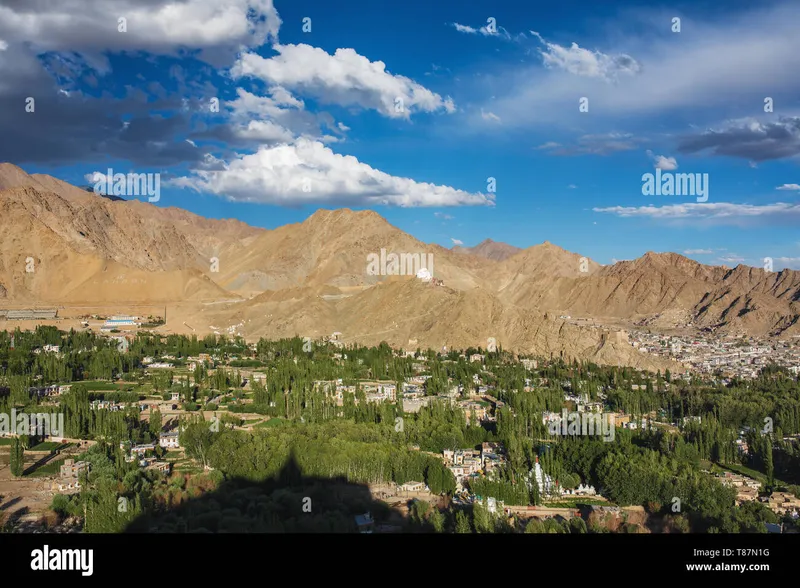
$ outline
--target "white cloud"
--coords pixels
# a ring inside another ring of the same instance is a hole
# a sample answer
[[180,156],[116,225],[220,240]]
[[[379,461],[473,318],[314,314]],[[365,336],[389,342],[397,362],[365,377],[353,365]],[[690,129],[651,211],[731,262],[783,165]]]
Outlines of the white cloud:
[[742,263],[746,261],[746,259],[742,257],[734,255],[730,255],[732,256],[727,256],[718,258],[718,261],[725,263],[733,263],[737,264]]
[[530,31],[548,49],[540,51],[545,67],[565,70],[574,75],[583,77],[598,78],[608,81],[614,81],[619,74],[634,75],[639,73],[642,68],[638,62],[628,55],[623,54],[614,56],[608,55],[598,51],[591,51],[581,48],[578,44],[573,42],[570,48],[545,41],[540,34],[534,31]]
[[501,122],[501,120],[498,116],[491,112],[485,112],[482,108],[481,111],[481,115],[484,120],[489,120],[497,122]]
[[442,218],[444,220],[452,220],[454,217],[445,213],[440,212],[436,212],[435,211],[434,216],[438,218]]
[[[99,55],[105,51],[142,50],[171,55],[178,47],[236,50],[241,46],[256,47],[263,45],[270,38],[276,39],[281,22],[272,0],[227,0],[223,3],[213,0],[143,0],[135,2],[131,0],[29,0],[0,4],[0,34],[8,42],[30,42],[38,53],[49,51],[72,51]],[[118,21],[121,17],[127,19],[127,32],[118,31]],[[250,11],[261,19],[248,18]]]
[[687,249],[682,252],[686,255],[708,255],[713,254],[713,250],[709,249]]
[[777,189],[775,190],[783,190],[800,191],[800,184],[784,184],[775,188]]
[[235,132],[239,137],[263,143],[290,143],[295,137],[293,133],[281,126],[270,121],[257,121],[253,120],[243,127],[238,127]]
[[577,189],[577,186],[574,184],[570,184],[569,186],[568,184],[568,189]]
[[585,135],[578,137],[573,145],[563,145],[553,142],[546,143],[538,147],[539,150],[549,150],[549,155],[564,156],[575,156],[588,154],[606,156],[619,152],[637,149],[639,145],[644,139],[634,136],[630,133],[611,132],[611,133]]
[[[800,18],[800,4],[792,1],[769,5],[757,4],[751,8],[723,13],[713,19],[696,19],[679,34],[670,33],[668,15],[660,11],[627,12],[627,18],[607,22],[605,41],[600,56],[579,46],[546,48],[543,57],[551,67],[515,65],[497,72],[494,78],[480,81],[485,86],[500,84],[509,89],[503,97],[483,103],[504,120],[512,120],[520,127],[559,124],[574,126],[574,117],[592,118],[578,112],[578,97],[590,98],[590,112],[602,112],[604,124],[614,124],[624,119],[631,126],[634,119],[646,123],[658,115],[686,111],[711,117],[730,105],[730,96],[742,97],[742,104],[763,104],[765,86],[770,88],[771,96],[789,100],[800,90],[800,78],[782,72],[800,70],[800,35],[796,34],[796,23]],[[643,66],[639,69],[624,60],[613,61],[613,56],[633,55]],[[606,83],[610,75],[638,71],[636,75],[617,75],[617,83]],[[564,75],[564,69],[579,75]]]
[[0,51],[5,51],[8,47],[8,43],[0,39]]
[[225,165],[225,170],[217,171],[196,169],[191,176],[172,180],[172,185],[223,196],[230,200],[293,206],[310,203],[327,203],[356,206],[388,205],[406,207],[476,205],[494,205],[494,195],[465,192],[451,187],[417,182],[411,179],[392,176],[375,169],[351,156],[337,154],[318,141],[299,139],[294,144],[271,147],[262,146],[256,153],[241,156]]
[[258,96],[237,87],[237,98],[225,104],[231,112],[230,127],[235,136],[244,139],[265,143],[288,143],[298,136],[335,142],[337,138],[322,135],[316,116],[304,110],[304,103],[294,97],[283,88],[277,86],[269,89],[270,96]]
[[348,127],[341,122],[338,122],[338,127],[342,132],[346,132],[350,130],[350,127]]
[[668,157],[660,155],[654,155],[652,151],[647,150],[647,155],[653,160],[655,169],[660,169],[664,171],[671,171],[677,169],[678,165],[676,159],[673,157]]
[[458,246],[463,246],[463,242],[460,240],[453,238],[451,238],[453,245]]
[[233,78],[254,77],[275,84],[307,93],[324,103],[373,109],[388,117],[408,119],[412,112],[435,112],[443,110],[449,113],[455,112],[455,106],[450,98],[444,98],[406,77],[389,73],[382,61],[372,62],[352,49],[340,48],[332,55],[319,48],[304,44],[293,45],[274,45],[279,55],[267,59],[254,53],[243,53],[231,69]]
[[466,25],[462,25],[458,23],[451,23],[457,31],[465,33],[474,34],[478,33],[478,29]]
[[[484,36],[499,37],[508,40],[512,38],[509,32],[504,28],[500,26],[496,27],[496,31],[489,30],[487,21],[487,25],[479,28],[475,28],[470,26],[457,23],[450,23],[458,32],[469,34],[479,34]],[[524,38],[524,35],[520,36]]]
[[800,257],[778,257],[774,258],[774,262],[777,262],[779,264],[791,269],[800,269]]
[[800,203],[774,203],[762,205],[739,204],[723,202],[688,203],[669,205],[659,207],[655,206],[625,207],[621,206],[593,208],[595,212],[609,213],[621,217],[639,217],[666,220],[694,219],[737,224],[743,221],[760,219],[785,221],[800,217]]
[[189,139],[186,139],[186,142],[194,147],[197,147],[196,143],[193,141]]

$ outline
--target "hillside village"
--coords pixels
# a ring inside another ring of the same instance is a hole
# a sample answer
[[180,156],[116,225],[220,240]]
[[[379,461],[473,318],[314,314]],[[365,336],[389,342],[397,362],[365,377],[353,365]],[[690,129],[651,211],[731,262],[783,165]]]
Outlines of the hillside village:
[[720,374],[727,378],[754,378],[765,365],[774,364],[786,368],[796,376],[800,371],[800,336],[795,336],[787,340],[772,340],[754,337],[721,336],[717,334],[702,332],[691,335],[667,335],[634,331],[629,334],[630,343],[641,352],[671,359],[677,362],[690,366],[693,371],[703,374]]
[[[326,418],[344,419],[355,410],[366,416],[398,407],[402,416],[390,419],[395,431],[402,432],[406,423],[446,409],[462,416],[465,430],[496,430],[503,420],[523,418],[516,407],[515,394],[542,394],[550,407],[538,412],[545,449],[558,440],[551,427],[569,414],[604,416],[623,434],[692,435],[692,427],[702,426],[703,418],[694,414],[672,419],[664,410],[620,410],[617,386],[602,384],[594,378],[556,377],[549,361],[475,349],[443,355],[430,351],[396,349],[386,356],[408,368],[405,376],[398,379],[343,377],[310,381],[309,393],[324,399]],[[263,360],[262,343],[245,345],[235,354],[218,348],[199,353],[155,353],[139,357],[137,378],[99,380],[87,406],[91,412],[136,419],[142,430],[132,438],[120,439],[116,444],[125,463],[137,466],[147,476],[197,475],[209,467],[197,469],[197,451],[187,453],[183,430],[192,424],[205,421],[212,432],[223,430],[251,433],[292,420],[302,424],[306,417],[292,418],[289,391],[283,392],[283,409],[274,399],[263,405],[263,398],[274,398],[277,373],[270,359]],[[517,470],[519,455],[514,455],[502,441],[482,441],[471,448],[457,445],[433,452],[414,443],[409,448],[436,460],[453,477],[452,500],[456,506],[484,505],[493,516],[501,513],[519,520],[536,516],[543,518],[576,516],[575,502],[591,507],[588,513],[615,506],[589,479],[546,472],[538,457],[520,477],[536,501],[492,495],[485,492],[513,493],[505,487],[512,462]],[[60,434],[38,436],[37,445],[53,447],[53,454],[43,461],[57,465],[48,490],[51,494],[80,495],[93,466],[74,452],[85,441]],[[764,484],[715,465],[708,474],[736,490],[736,503],[760,502],[777,516],[795,520],[800,516],[798,497],[784,490],[767,490]],[[437,501],[443,496],[422,478],[403,482],[370,484],[375,494],[410,517],[404,497]],[[333,371],[349,366],[370,373],[372,364],[362,356],[354,362],[347,356],[355,351],[338,343],[340,333],[313,343],[315,352],[328,356]],[[42,412],[63,405],[82,383],[74,381],[30,387],[28,391]],[[656,389],[667,393],[677,382],[629,370],[624,387],[634,394],[652,394]],[[753,451],[748,444],[760,433],[751,427],[741,427],[733,446],[741,461],[752,459]],[[31,350],[31,356],[65,358],[60,345],[48,344]],[[501,383],[509,368],[522,375],[516,392]],[[109,339],[123,360],[138,346],[135,336],[126,346]],[[797,445],[799,434],[783,435],[783,442]],[[305,350],[285,365],[299,367]],[[640,339],[647,350],[661,340]],[[437,375],[444,369],[459,377]],[[297,339],[298,350],[309,344]],[[4,432],[6,440],[20,435]],[[265,416],[264,412],[288,416]],[[397,524],[384,527],[396,530]]]

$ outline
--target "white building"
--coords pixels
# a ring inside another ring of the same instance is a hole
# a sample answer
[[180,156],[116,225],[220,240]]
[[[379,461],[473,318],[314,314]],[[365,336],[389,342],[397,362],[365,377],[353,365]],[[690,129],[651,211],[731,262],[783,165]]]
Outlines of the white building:
[[179,436],[177,432],[168,432],[166,433],[161,433],[159,437],[159,442],[160,446],[164,448],[173,449],[180,448],[179,440]]
[[560,496],[562,493],[561,491],[551,477],[543,471],[537,457],[534,468],[529,475],[532,474],[538,487],[540,496],[549,496],[556,495]]

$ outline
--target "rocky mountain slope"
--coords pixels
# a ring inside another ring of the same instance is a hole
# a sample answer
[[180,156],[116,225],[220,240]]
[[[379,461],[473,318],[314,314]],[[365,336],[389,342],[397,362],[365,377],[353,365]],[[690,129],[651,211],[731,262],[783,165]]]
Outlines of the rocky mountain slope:
[[[248,336],[318,336],[341,330],[346,340],[373,343],[383,340],[402,347],[417,339],[419,346],[484,347],[492,336],[505,348],[531,353],[656,368],[664,365],[628,345],[625,333],[574,325],[559,315],[657,323],[681,320],[694,326],[762,334],[798,334],[800,310],[800,271],[770,272],[744,266],[733,269],[703,265],[674,253],[648,253],[638,259],[605,266],[547,242],[522,250],[488,240],[474,248],[446,248],[417,241],[372,211],[318,210],[303,222],[269,230],[251,227],[237,220],[208,220],[181,209],[160,207],[143,201],[112,201],[48,176],[28,174],[13,165],[0,164],[0,298],[14,304],[117,305],[125,313],[125,303],[170,304],[193,331],[207,332],[229,328]],[[370,256],[384,259],[393,253],[419,255],[418,264],[405,267],[401,276],[367,272]],[[414,277],[419,267],[427,267],[444,285],[423,282]]]
[[451,250],[458,253],[465,253],[485,258],[496,261],[503,261],[523,250],[522,249],[503,243],[494,241],[490,239],[486,239],[474,247],[455,246]]

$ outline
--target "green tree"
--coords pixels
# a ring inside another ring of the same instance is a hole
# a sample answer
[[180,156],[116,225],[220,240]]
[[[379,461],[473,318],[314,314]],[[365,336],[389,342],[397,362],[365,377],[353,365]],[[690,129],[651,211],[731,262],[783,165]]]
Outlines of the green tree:
[[526,525],[524,533],[527,534],[542,534],[546,532],[544,525],[539,519],[535,518],[531,518]]
[[473,506],[473,524],[477,533],[492,533],[493,527],[488,509],[481,504],[475,503]]
[[187,456],[201,462],[204,468],[208,465],[208,453],[214,440],[214,434],[207,423],[203,422],[197,422],[186,426],[180,433],[180,444],[185,448]]
[[770,435],[767,434],[765,444],[765,453],[764,457],[765,467],[765,472],[767,479],[767,486],[774,486],[774,470],[773,455],[772,440]]
[[24,448],[22,440],[18,437],[15,437],[12,442],[10,458],[10,470],[13,476],[18,477],[22,476],[24,469]]
[[428,518],[428,522],[432,525],[435,532],[440,533],[444,532],[445,520],[445,516],[439,509],[434,507],[430,513]]
[[456,512],[455,519],[455,532],[461,534],[467,534],[472,533],[472,529],[467,514],[460,510]]
[[157,407],[155,410],[151,411],[149,421],[149,430],[151,434],[154,438],[158,439],[160,433],[162,428],[162,416],[159,409]]
[[578,517],[573,517],[569,523],[570,533],[584,534],[588,533],[587,527],[585,522],[582,518]]

